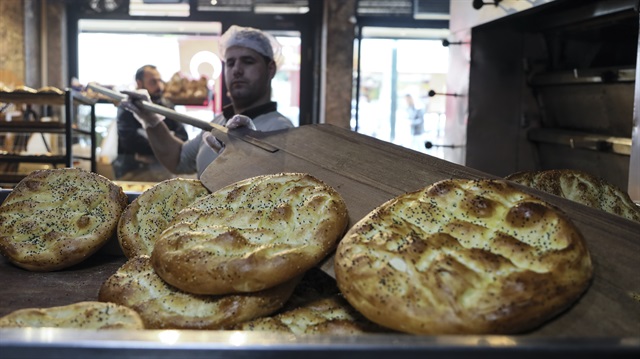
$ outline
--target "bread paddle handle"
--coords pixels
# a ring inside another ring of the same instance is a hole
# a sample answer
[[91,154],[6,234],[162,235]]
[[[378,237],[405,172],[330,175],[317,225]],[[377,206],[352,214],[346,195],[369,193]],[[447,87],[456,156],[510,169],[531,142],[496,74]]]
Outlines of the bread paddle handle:
[[[217,138],[224,142],[227,142],[229,136],[240,139],[255,146],[259,147],[269,152],[274,152],[279,149],[260,140],[250,135],[251,130],[244,128],[235,129],[230,132],[228,128],[217,124],[213,124],[175,111],[171,109],[146,101],[140,101],[141,107],[145,110],[161,115],[173,120],[199,128],[206,131],[210,131]],[[117,91],[92,83],[89,83],[87,87],[105,96],[118,102],[125,100],[128,96]]]
[[[211,131],[213,128],[210,123],[184,114],[179,113],[169,108],[146,101],[139,101],[140,105],[144,110],[165,116],[167,118],[202,129],[206,131]],[[128,96],[117,91],[92,83],[89,83],[87,87],[103,95],[119,102],[128,98]]]

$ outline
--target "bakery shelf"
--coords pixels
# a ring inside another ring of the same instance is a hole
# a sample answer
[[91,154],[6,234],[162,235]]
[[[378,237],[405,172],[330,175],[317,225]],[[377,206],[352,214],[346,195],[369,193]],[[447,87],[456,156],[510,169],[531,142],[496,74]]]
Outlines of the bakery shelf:
[[35,163],[42,163],[65,164],[66,162],[67,156],[63,155],[31,155],[9,154],[2,154],[0,157],[0,162],[12,162]]
[[65,124],[60,122],[27,121],[0,121],[0,131],[5,132],[35,133],[35,132],[58,133],[64,134],[66,130],[65,128]]
[[92,131],[90,130],[88,130],[77,128],[74,127],[73,130],[76,133],[86,135],[92,135]]
[[567,146],[573,149],[583,149],[602,152],[608,152],[625,155],[631,155],[632,139],[630,138],[619,137],[574,131],[551,128],[535,128],[529,130],[527,134],[528,139],[533,142]]
[[60,106],[65,105],[65,94],[47,93],[14,92],[0,92],[0,102],[9,103],[29,104],[44,105],[58,105]]
[[92,157],[90,156],[74,156],[74,159],[80,160],[84,160],[91,161],[92,159]]
[[[68,89],[62,94],[51,93],[9,92],[0,92],[0,102],[7,103],[62,107],[64,121],[47,122],[43,121],[0,121],[0,132],[5,133],[46,133],[64,135],[64,146],[63,155],[58,156],[26,155],[19,155],[13,152],[20,152],[20,149],[5,149],[8,153],[0,154],[0,162],[8,162],[17,163],[21,162],[36,163],[48,163],[63,164],[68,167],[73,167],[74,159],[91,160],[91,171],[97,172],[95,118],[95,104],[99,101],[72,90]],[[89,137],[91,146],[91,157],[78,157],[73,154],[73,143],[77,136]],[[81,128],[77,119],[78,106],[90,106],[90,120],[89,129]]]
[[46,105],[66,105],[65,99],[68,92],[72,92],[74,102],[78,102],[82,104],[89,105],[95,104],[98,100],[87,96],[79,92],[70,90],[66,90],[64,94],[38,92],[34,93],[28,92],[8,92],[0,91],[0,102],[9,103],[29,104]]

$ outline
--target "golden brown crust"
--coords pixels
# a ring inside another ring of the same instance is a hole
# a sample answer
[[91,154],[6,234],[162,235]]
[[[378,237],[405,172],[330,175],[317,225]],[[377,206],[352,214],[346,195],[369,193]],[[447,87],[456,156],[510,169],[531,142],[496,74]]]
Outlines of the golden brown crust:
[[218,296],[195,295],[183,292],[169,285],[157,276],[150,263],[148,256],[142,255],[131,259],[126,263],[102,285],[99,294],[99,300],[121,304],[131,308],[138,312],[148,329],[222,329],[240,322],[271,314],[281,308],[294,290],[296,284],[299,279],[295,279],[279,286],[260,292],[234,295]]
[[105,177],[91,172],[73,168],[34,171],[17,184],[0,207],[0,252],[17,266],[34,271],[52,271],[68,267],[83,261],[107,242],[115,232],[118,220],[127,203],[127,198],[121,188]]
[[389,331],[369,321],[354,309],[342,296],[335,295],[330,297],[316,300],[301,307],[270,317],[265,317],[242,323],[230,328],[234,330],[280,332],[291,333],[297,335],[311,335],[315,334],[336,335],[350,335],[366,333],[385,332]]
[[179,178],[174,178],[159,183],[143,192],[133,201],[127,207],[120,218],[117,229],[117,238],[126,257],[131,258],[142,254],[151,255],[156,239],[169,224],[178,212],[199,198],[209,193],[199,180]]
[[44,86],[46,87],[39,88],[37,91],[37,93],[41,93],[54,94],[63,95],[64,93],[65,92],[56,87],[50,86]]
[[531,171],[520,172],[509,175],[505,179],[533,188],[558,196],[635,221],[640,221],[640,207],[633,202],[627,193],[604,180],[593,176],[583,171],[563,169],[561,170]]
[[12,92],[15,93],[37,93],[37,90],[27,86],[22,85],[14,88]]
[[378,324],[404,332],[427,334],[493,334],[521,332],[536,327],[569,306],[587,289],[592,275],[592,265],[584,239],[575,226],[557,209],[537,198],[520,191],[506,181],[494,180],[471,181],[454,179],[441,181],[421,190],[394,198],[373,211],[350,229],[338,246],[335,261],[336,280],[345,298],[366,317]]
[[347,208],[342,198],[335,190],[308,174],[286,173],[250,178],[225,187],[208,196],[202,198],[180,212],[156,242],[151,258],[154,267],[159,276],[169,283],[187,292],[199,294],[221,294],[258,291],[280,284],[304,273],[333,251],[348,222]]
[[145,329],[142,320],[136,312],[129,308],[112,303],[106,303],[93,301],[75,303],[63,306],[44,308],[29,308],[17,310],[1,318],[0,319],[0,328],[50,327],[61,328],[94,329]]

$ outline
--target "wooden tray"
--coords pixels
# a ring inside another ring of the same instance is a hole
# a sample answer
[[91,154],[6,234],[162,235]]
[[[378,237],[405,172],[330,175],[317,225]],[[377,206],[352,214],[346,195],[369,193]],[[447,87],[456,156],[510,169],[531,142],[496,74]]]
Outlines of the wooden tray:
[[[256,139],[278,150],[270,152],[235,138],[227,139],[227,149],[204,174],[214,186],[222,186],[254,175],[274,173],[274,159],[278,171],[308,172],[337,189],[348,203],[351,225],[380,204],[397,195],[424,187],[443,179],[454,178],[493,178],[488,174],[329,125],[310,125],[271,133],[254,133]],[[640,224],[520,185],[521,190],[537,195],[565,211],[579,228],[585,237],[594,262],[595,274],[591,287],[574,306],[530,333],[501,337],[500,341],[524,352],[543,352],[548,339],[563,339],[562,346],[574,353],[594,354],[601,350],[611,353],[636,354],[640,351]],[[14,267],[0,259],[0,315],[18,308],[68,303],[97,297],[97,290],[102,283],[125,259],[103,251],[87,262],[60,272],[46,273],[32,273]],[[417,353],[427,353],[434,349],[439,353],[458,353],[475,348],[482,349],[482,343],[492,343],[492,336],[468,337],[472,348],[463,343],[436,336],[435,342],[452,343],[450,348],[432,347],[434,337],[414,339],[420,343]],[[127,340],[136,336],[100,334],[99,347],[131,346]],[[380,352],[374,344],[369,352],[366,346],[370,339],[366,337],[353,339],[350,343],[365,343],[358,353],[393,358],[393,353]],[[401,351],[405,336],[392,335],[383,337],[381,343]],[[198,334],[176,331],[196,341],[217,340],[216,334]],[[345,340],[326,340],[327,351],[342,350]],[[326,352],[313,345],[307,346],[307,339],[296,339],[292,343],[304,343],[302,351]],[[278,337],[273,345],[291,343],[290,339]],[[237,349],[246,354],[253,349],[240,345]],[[143,346],[155,348],[152,339]],[[262,354],[270,352],[271,348],[258,349]],[[533,344],[526,338],[537,338]],[[594,351],[593,344],[600,348]]]
[[[275,167],[279,171],[304,172],[310,173],[338,190],[346,201],[352,225],[380,204],[400,194],[416,190],[441,180],[452,178],[478,179],[496,177],[482,172],[413,151],[330,125],[309,125],[284,131],[267,133],[253,132],[256,139],[279,149],[272,153],[236,138],[225,138],[227,148],[214,164],[205,170],[201,178],[213,190],[242,179],[261,174],[273,173]],[[586,336],[640,336],[640,223],[635,222],[533,189],[515,184],[524,191],[540,197],[563,210],[579,228],[585,237],[594,262],[595,278],[590,288],[577,304],[555,319],[531,333],[535,335]]]

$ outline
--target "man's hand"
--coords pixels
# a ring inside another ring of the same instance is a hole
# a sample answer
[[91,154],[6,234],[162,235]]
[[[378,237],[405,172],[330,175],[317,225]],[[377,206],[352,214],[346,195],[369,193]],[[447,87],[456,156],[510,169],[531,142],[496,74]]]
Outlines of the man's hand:
[[140,90],[136,91],[122,91],[122,93],[128,95],[128,98],[120,102],[120,107],[131,112],[134,116],[141,124],[144,129],[155,127],[164,120],[164,117],[155,113],[143,109],[141,105],[141,101],[146,101],[151,102],[148,92],[145,90]]
[[226,122],[225,127],[230,128],[228,129],[233,129],[241,127],[247,127],[252,130],[256,130],[255,124],[253,122],[249,117],[242,115],[236,115]]
[[204,132],[202,135],[202,140],[215,152],[219,154],[221,153],[224,148],[224,144],[220,141],[210,132]]
[[[256,130],[255,124],[253,122],[249,117],[242,115],[234,115],[225,125],[226,128],[233,129],[243,127],[247,127],[253,130]],[[224,149],[224,143],[218,140],[214,135],[209,132],[204,132],[202,137],[203,141],[217,153],[220,154]]]

